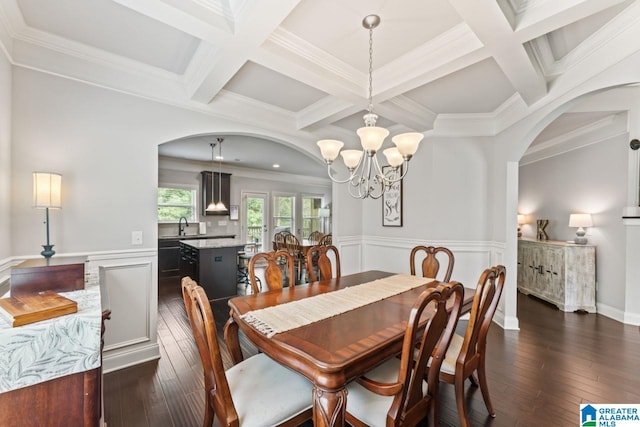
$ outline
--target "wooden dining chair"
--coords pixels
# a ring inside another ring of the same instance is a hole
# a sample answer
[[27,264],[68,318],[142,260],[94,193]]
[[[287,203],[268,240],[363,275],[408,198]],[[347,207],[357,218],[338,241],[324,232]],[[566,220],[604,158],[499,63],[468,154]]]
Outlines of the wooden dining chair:
[[189,277],[183,277],[182,282],[182,290],[185,307],[203,365],[206,400],[203,427],[212,427],[215,415],[222,426],[294,426],[312,418],[312,386],[304,377],[282,366],[261,352],[235,365],[225,372],[216,333],[216,329],[212,311],[204,289]]
[[261,252],[252,256],[249,262],[248,269],[249,280],[254,294],[261,292],[261,288],[259,280],[256,274],[257,266],[264,269],[264,278],[267,286],[267,290],[282,289],[286,283],[290,286],[295,286],[295,280],[294,261],[289,252],[282,250],[267,252]]
[[307,241],[308,240],[311,244],[316,245],[320,243],[320,241],[324,235],[322,232],[318,231],[314,231],[309,234]]
[[423,251],[426,253],[425,258],[421,261],[422,277],[436,278],[440,268],[440,262],[437,257],[438,254],[444,254],[447,259],[447,268],[444,277],[440,280],[443,282],[449,282],[451,278],[453,268],[455,259],[453,253],[447,247],[421,246],[417,246],[412,249],[410,256],[410,271],[411,275],[416,275],[416,263],[415,263],[417,255]]
[[333,273],[333,265],[328,253],[332,253],[335,260],[335,269],[337,278],[341,277],[340,264],[340,259],[338,249],[332,245],[316,245],[308,250],[306,256],[306,269],[308,273],[310,281],[314,282],[318,280],[324,280],[334,278]]
[[274,234],[274,250],[284,250],[286,249],[285,242],[285,236],[290,233],[286,232],[279,232]]
[[[459,282],[439,284],[436,288],[429,288],[422,293],[414,305],[409,315],[400,358],[392,358],[357,380],[347,386],[348,397],[346,419],[353,427],[376,426],[414,426],[428,417],[431,425],[438,426],[437,400],[438,402],[439,370],[451,337],[454,333],[465,290]],[[428,316],[425,327],[421,330],[423,312]],[[453,301],[451,311],[447,311],[447,301]],[[429,358],[433,361],[427,366]]]
[[290,233],[285,235],[285,244],[286,250],[291,256],[293,260],[295,268],[296,278],[296,284],[301,282],[304,265],[304,256],[300,242],[298,238],[293,234]]
[[[506,271],[505,266],[500,265],[484,270],[480,277],[474,296],[469,320],[464,337],[454,334],[442,365],[440,373],[441,380],[454,385],[457,405],[461,426],[466,427],[470,426],[467,415],[464,394],[464,381],[469,378],[473,386],[480,386],[484,402],[491,417],[495,417],[495,412],[490,399],[485,366],[487,334],[497,307],[504,286]],[[478,379],[473,375],[476,371],[478,375]]]
[[332,234],[330,233],[328,234],[326,234],[320,239],[319,244],[322,245],[331,245],[332,243]]

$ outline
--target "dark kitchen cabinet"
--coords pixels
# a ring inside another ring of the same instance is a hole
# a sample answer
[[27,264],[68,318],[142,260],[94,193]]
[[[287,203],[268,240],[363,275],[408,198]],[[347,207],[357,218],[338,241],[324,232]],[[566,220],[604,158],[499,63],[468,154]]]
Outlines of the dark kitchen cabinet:
[[[217,215],[229,215],[230,197],[230,180],[231,174],[206,171],[201,171],[201,189],[202,215],[206,216]],[[221,191],[221,199],[227,209],[226,211],[216,212],[210,212],[206,211],[207,206],[213,201],[217,202],[219,199],[219,191]],[[218,183],[221,176],[221,184]]]
[[180,248],[179,239],[163,239],[158,241],[158,269],[159,277],[172,277],[180,275]]

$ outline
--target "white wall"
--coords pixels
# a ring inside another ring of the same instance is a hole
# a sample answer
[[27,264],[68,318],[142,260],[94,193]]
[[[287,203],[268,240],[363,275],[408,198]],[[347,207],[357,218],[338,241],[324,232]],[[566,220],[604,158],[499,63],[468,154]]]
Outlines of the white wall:
[[526,214],[531,222],[522,228],[524,236],[536,237],[536,219],[549,219],[549,225],[546,230],[550,240],[574,240],[576,228],[568,228],[569,214],[574,213],[592,213],[594,227],[588,230],[589,243],[596,245],[597,302],[624,311],[625,305],[625,279],[625,261],[624,257],[625,237],[621,214],[627,198],[628,135],[624,134],[556,156],[520,167],[519,212]]
[[[31,172],[35,170],[55,171],[63,174],[63,209],[53,212],[51,220],[51,240],[58,254],[94,251],[155,248],[157,244],[156,196],[158,177],[158,162],[157,145],[187,135],[206,133],[244,132],[258,135],[261,131],[251,126],[157,103],[25,69],[16,69],[14,73],[14,93],[12,177],[11,227],[20,238],[14,239],[13,256],[38,256],[45,237],[41,211],[31,209]],[[131,232],[135,230],[144,231],[143,246],[131,246]],[[267,136],[281,141],[284,136],[262,131]]]
[[11,256],[11,225],[10,218],[11,162],[11,134],[12,110],[11,106],[12,102],[12,69],[4,54],[0,53],[0,264],[3,264],[3,260]]

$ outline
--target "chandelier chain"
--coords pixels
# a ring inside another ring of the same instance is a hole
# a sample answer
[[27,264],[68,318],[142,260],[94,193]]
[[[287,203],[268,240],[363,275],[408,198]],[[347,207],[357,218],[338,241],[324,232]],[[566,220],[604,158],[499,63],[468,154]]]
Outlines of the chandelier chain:
[[373,81],[373,28],[370,28],[369,31],[369,94],[368,101],[369,99],[368,112],[373,114],[373,103],[372,99]]

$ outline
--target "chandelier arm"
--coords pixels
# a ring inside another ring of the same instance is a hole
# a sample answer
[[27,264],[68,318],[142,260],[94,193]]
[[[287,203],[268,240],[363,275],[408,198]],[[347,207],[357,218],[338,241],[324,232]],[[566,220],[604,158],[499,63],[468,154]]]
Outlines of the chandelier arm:
[[402,167],[402,171],[403,171],[401,175],[395,178],[390,179],[383,175],[383,179],[386,184],[389,185],[400,181],[407,175],[409,166],[409,163],[406,159],[403,163]]
[[327,164],[327,172],[330,179],[334,182],[339,184],[343,184],[352,181],[355,176],[355,171],[356,173],[357,169],[358,168],[354,169],[354,172],[350,172],[349,176],[347,179],[341,180],[337,179],[332,175],[331,170],[331,164]]

